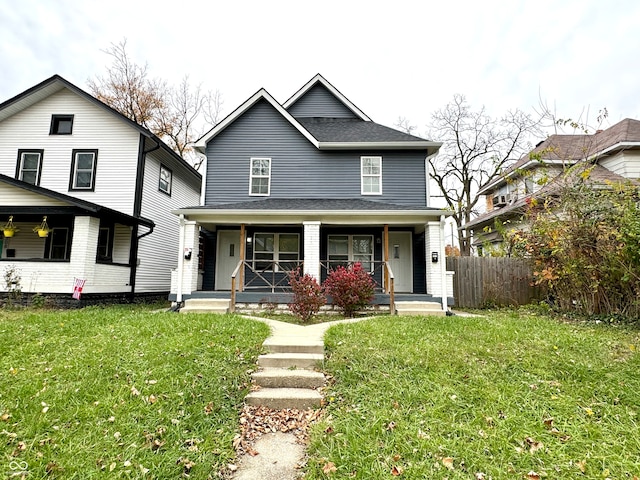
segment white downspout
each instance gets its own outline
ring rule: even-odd
[[[184,215],[180,213],[179,220],[179,252],[177,273],[178,277],[177,280],[177,289],[176,300],[178,307],[181,305],[182,301],[183,270],[184,266],[184,254],[185,232],[184,233],[185,226]]]
[[[441,275],[441,284],[442,308],[445,313],[448,309],[447,298],[447,284],[446,265],[445,242],[445,216],[441,214],[440,221],[440,251],[441,259],[440,263]]]

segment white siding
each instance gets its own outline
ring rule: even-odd
[[[127,264],[129,263],[130,256],[131,236],[131,227],[119,224],[115,224],[114,229],[114,239],[112,257],[114,263]]]
[[[132,215],[136,175],[139,134],[135,129],[120,119],[67,89],[57,93],[7,119],[0,123],[0,173],[15,178],[18,149],[44,149],[40,186],[114,209]],[[95,192],[69,191],[72,154],[72,149],[98,149]],[[52,114],[74,114],[73,133],[69,135],[49,135]]]
[[[14,225],[20,230],[10,238],[4,238],[2,248],[2,259],[6,259],[6,249],[15,249],[15,259],[42,259],[44,255],[45,238],[41,238],[36,234],[32,230],[37,223],[23,223],[14,221]]]
[[[156,225],[152,234],[141,239],[139,248],[138,257],[140,261],[137,272],[136,283],[136,292],[169,292],[171,280],[171,270],[177,267],[179,231],[179,218],[170,211],[183,207],[198,205],[200,200],[200,183],[184,175],[180,166],[176,164],[168,164],[172,159],[163,158],[162,163],[172,169],[172,192],[170,196],[158,190],[161,159],[155,152],[147,155],[145,165],[142,206],[141,215],[154,221]],[[191,262],[197,266],[197,235],[196,244]],[[144,233],[145,229],[141,228],[139,233]]]
[[[68,206],[69,204],[62,201],[50,198],[25,190],[21,188],[6,184],[0,184],[0,205],[7,206],[41,206],[45,207],[54,206]]]
[[[16,267],[21,277],[22,291],[26,293],[38,293],[49,294],[54,293],[71,295],[73,291],[74,279],[78,274],[69,262],[52,263],[38,262],[18,262],[2,261],[0,265],[3,274],[7,267],[12,266]],[[129,280],[129,268],[121,266],[105,265],[96,265],[94,277],[87,279],[83,293],[123,293],[130,292],[130,288],[127,284]],[[4,286],[0,284],[0,288],[4,291]]]
[[[640,178],[640,152],[634,151],[625,151],[620,154],[600,160],[598,164],[611,171],[626,178],[635,179]]]

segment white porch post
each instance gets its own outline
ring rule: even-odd
[[[320,228],[321,222],[317,221],[309,221],[303,222],[304,230],[304,274],[308,274],[312,276],[320,283],[321,279],[320,262]]]
[[[440,252],[439,256],[440,262],[440,276],[441,284],[442,304],[442,308],[445,313],[448,309],[447,295],[448,297],[446,266],[445,234],[445,217],[443,214],[440,218]]]
[[[184,215],[180,213],[179,220],[179,249],[178,264],[177,269],[176,302],[179,306],[182,301],[182,286],[183,282],[184,260],[184,250],[185,224]]]
[[[447,292],[446,263],[444,243],[444,222],[442,217],[441,221],[436,221],[428,222],[425,227],[425,250],[427,280],[427,293],[433,296],[438,296],[442,297],[442,305],[443,311],[447,311]],[[432,256],[435,252],[437,256],[437,262],[432,261]]]
[[[72,245],[70,257],[70,271],[75,277],[87,280],[86,286],[89,288],[95,284],[95,268],[100,221],[98,218],[86,216],[77,216],[74,220],[74,224]],[[69,290],[71,291],[73,286],[69,284]]]

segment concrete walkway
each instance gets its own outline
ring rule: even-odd
[[[324,375],[314,369],[322,366],[324,359],[324,335],[331,326],[342,323],[351,323],[361,321],[371,317],[341,320],[306,326],[299,325],[258,317],[248,316],[246,317],[269,324],[272,333],[263,344],[270,353],[260,356],[258,362],[259,370],[253,374],[253,382],[261,388],[250,393],[245,400],[249,405],[262,405],[275,409],[294,408],[300,410],[319,407],[323,396],[316,390],[325,384]],[[294,480],[300,477],[300,465],[304,464],[305,448],[298,443],[294,433],[279,433],[262,435],[256,442],[253,448],[259,455],[244,455],[238,460],[238,469],[233,478],[237,480],[254,479]]]

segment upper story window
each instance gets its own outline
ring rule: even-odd
[[[74,115],[52,115],[50,130],[50,135],[68,135],[72,134],[73,123]]]
[[[89,190],[93,191],[95,188],[95,179],[98,150],[73,150],[72,155],[71,175],[69,189],[72,190]]]
[[[18,155],[16,171],[16,178],[21,181],[35,185],[40,185],[40,179],[42,166],[43,150],[19,150]]]
[[[159,190],[171,196],[172,182],[172,171],[168,168],[161,164],[160,169],[159,186]]]
[[[378,195],[382,194],[382,157],[376,156],[369,156],[365,157],[361,157],[361,195]]]
[[[270,182],[271,158],[250,158],[251,165],[250,174],[250,187],[249,194],[259,196],[268,196],[270,193]]]

